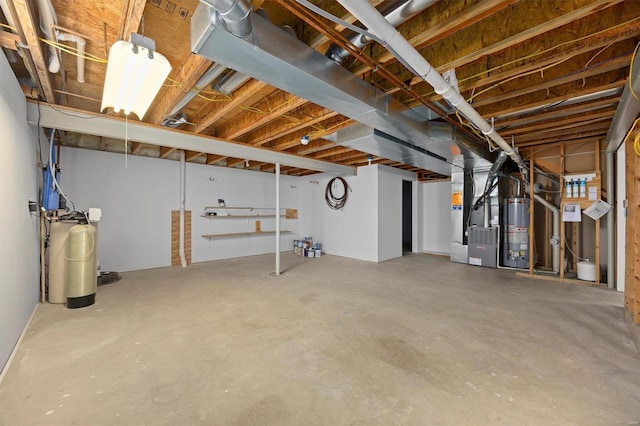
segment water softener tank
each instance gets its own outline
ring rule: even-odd
[[[69,230],[68,259],[68,277],[66,293],[68,308],[78,308],[88,306],[95,303],[95,295],[97,284],[97,229],[91,225],[75,225]]]
[[[525,269],[529,267],[529,212],[530,200],[527,198],[508,198],[503,201],[504,222],[503,231],[503,266]]]

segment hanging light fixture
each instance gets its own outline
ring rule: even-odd
[[[116,113],[123,111],[126,116],[133,112],[141,121],[149,107],[171,70],[171,65],[165,57],[155,51],[155,42],[151,39],[135,33],[131,33],[130,41],[120,40],[114,43],[110,48],[101,107],[101,112],[110,106]]]

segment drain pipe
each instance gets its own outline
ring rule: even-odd
[[[560,270],[560,249],[559,245],[560,239],[560,218],[559,209],[539,195],[535,193],[533,198],[553,213],[553,226],[552,235],[549,243],[552,247],[552,264],[554,274],[559,274]]]
[[[408,64],[412,72],[419,76],[433,87],[436,93],[442,96],[472,123],[485,135],[491,139],[516,162],[524,178],[525,186],[527,186],[527,170],[522,159],[516,150],[511,147],[495,130],[494,126],[489,124],[457,91],[455,87],[451,86],[422,56],[396,29],[393,25],[389,24],[379,12],[365,0],[337,0],[340,4],[384,42],[384,47],[403,63]]]
[[[57,26],[57,18],[53,7],[50,0],[37,0],[38,7],[40,15],[40,26],[47,39],[51,41],[56,41],[55,33],[53,29],[56,24]],[[52,73],[57,73],[60,69],[60,62],[56,48],[50,45],[49,50],[50,53],[48,63],[48,70]]]
[[[76,78],[79,83],[85,83],[85,58],[84,60],[86,42],[85,39],[75,34],[70,34],[56,31],[56,37],[58,41],[70,41],[76,43],[77,51],[77,76]]]
[[[185,252],[185,215],[186,171],[185,154],[184,150],[180,150],[180,205],[179,228],[179,254],[182,268],[186,268],[187,264]]]
[[[401,24],[416,14],[426,9],[439,0],[409,0],[404,3],[385,16],[385,20],[395,27]],[[351,54],[349,51],[333,43],[327,51],[325,56],[337,63],[342,64]],[[361,49],[374,40],[364,35],[357,34],[349,40],[354,47]]]

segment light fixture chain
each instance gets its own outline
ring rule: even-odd
[[[129,168],[128,167],[128,115],[125,115],[125,140],[124,144],[125,158],[125,169]]]

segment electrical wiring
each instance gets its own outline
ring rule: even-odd
[[[640,133],[639,133],[635,136],[634,141],[634,145],[633,143],[634,150],[637,156],[640,156]]]
[[[583,258],[579,256],[572,251],[570,247],[570,245],[566,237],[565,238],[565,246],[570,253],[577,259],[583,261],[588,261],[589,259],[587,258]]]
[[[474,94],[466,100],[470,103],[474,98],[498,87],[501,85],[520,78],[530,75],[539,73],[565,62],[572,57],[568,56],[556,62],[541,68],[522,73],[511,77],[494,84]]]
[[[40,38],[40,40],[46,44],[50,45],[61,51],[63,51],[77,57],[80,57],[86,60],[106,64],[108,60],[89,53],[85,53],[84,55],[77,54],[77,49],[71,46],[68,46],[61,43],[49,40],[50,39]]]

